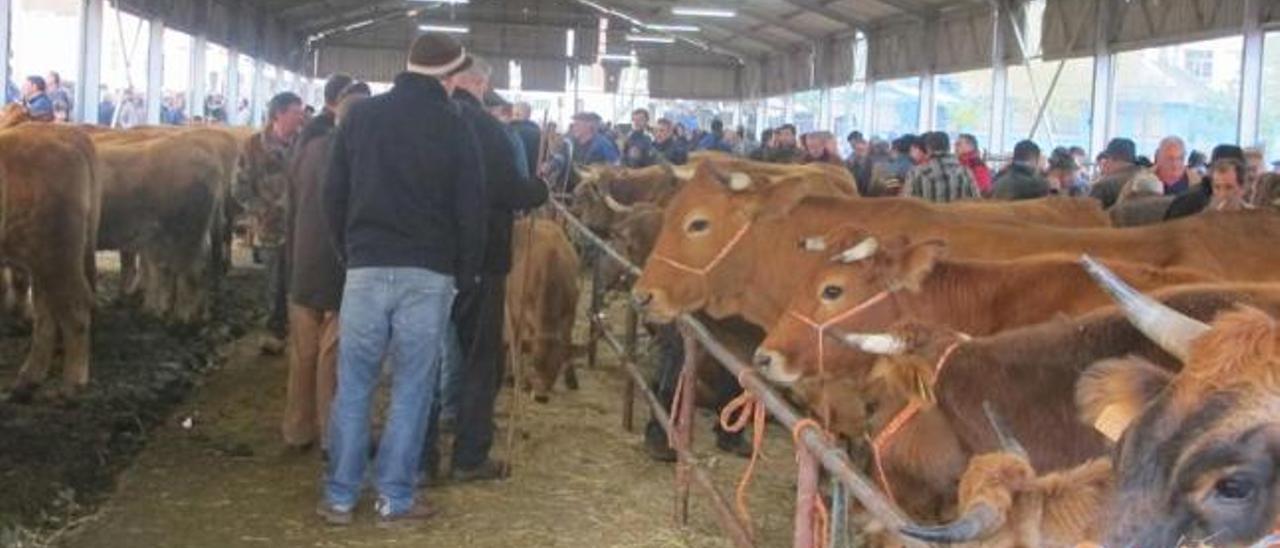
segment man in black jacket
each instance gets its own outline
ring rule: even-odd
[[[453,98],[460,108],[462,117],[474,130],[479,142],[479,151],[486,167],[485,178],[488,207],[488,238],[484,250],[484,260],[479,283],[476,287],[462,290],[453,311],[453,319],[462,351],[456,425],[451,474],[455,481],[464,481],[501,478],[505,473],[505,465],[488,457],[494,435],[493,412],[503,370],[503,324],[506,278],[511,268],[513,215],[516,210],[529,209],[543,204],[548,199],[548,188],[540,182],[521,175],[508,129],[484,109],[481,100],[488,90],[490,69],[482,60],[474,59],[472,66],[458,75]]]
[[[524,145],[524,151],[526,155],[529,169],[529,173],[537,173],[541,150],[541,130],[538,125],[530,120],[532,113],[532,106],[526,102],[518,102],[513,105],[512,111],[514,120],[509,125],[514,129]]]
[[[475,133],[449,98],[456,74],[469,66],[469,59],[458,40],[442,33],[420,34],[411,47],[406,71],[397,76],[392,91],[351,105],[338,127],[322,197],[327,225],[347,270],[340,312],[338,386],[330,417],[328,479],[317,513],[330,524],[349,524],[361,492],[369,450],[371,406],[385,357],[389,359],[392,379],[391,396],[373,475],[380,526],[424,520],[432,514],[430,506],[414,499],[426,429],[438,377],[438,359],[455,293],[473,287],[483,264],[488,207],[485,172]]]

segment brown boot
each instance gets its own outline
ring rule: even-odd
[[[425,501],[417,501],[412,508],[406,511],[399,513],[387,515],[379,514],[377,521],[377,527],[386,529],[407,528],[418,526],[438,514],[438,510],[434,506],[430,505]]]

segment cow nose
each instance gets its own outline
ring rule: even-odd
[[[633,300],[640,306],[644,307],[649,305],[653,300],[653,293],[646,290],[636,289],[632,291]]]
[[[755,352],[753,362],[756,367],[762,369],[768,369],[780,366],[783,361],[781,355],[776,352],[764,349],[760,349]]]

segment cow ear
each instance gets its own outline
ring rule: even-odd
[[[1144,409],[1172,380],[1172,374],[1141,358],[1130,356],[1123,358],[1099,361],[1087,369],[1076,385],[1076,401],[1081,421],[1092,426],[1112,441],[1117,441]]]
[[[914,292],[920,291],[923,282],[932,272],[937,262],[945,256],[947,248],[945,242],[938,240],[931,240],[906,246],[900,254],[896,270],[894,274],[893,285]]]

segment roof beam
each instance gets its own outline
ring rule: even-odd
[[[892,7],[899,10],[904,14],[916,20],[923,21],[935,17],[938,11],[937,9],[929,6],[922,5],[912,0],[875,0],[875,1]]]
[[[845,25],[852,29],[859,30],[865,32],[870,26],[869,22],[860,18],[840,12],[830,7],[828,3],[815,0],[784,0],[786,3],[799,8],[807,10],[828,19]]]
[[[299,25],[299,29],[302,33],[310,35],[339,28],[366,20],[386,15],[391,12],[398,11],[408,11],[402,0],[379,0],[355,7],[341,10],[325,18]]]
[[[690,44],[734,57],[741,63],[755,56],[742,50],[722,45],[733,39],[717,42],[704,42],[675,34],[665,33],[678,41],[682,41]],[[608,15],[634,21],[638,19],[629,15],[622,11],[617,9],[605,2],[594,0],[568,0],[585,5],[594,5],[607,10]],[[704,24],[703,26],[719,29],[730,34],[738,34],[731,29],[712,24]],[[754,37],[751,39],[769,47],[777,46]],[[649,10],[650,15],[661,15],[662,9]]]

